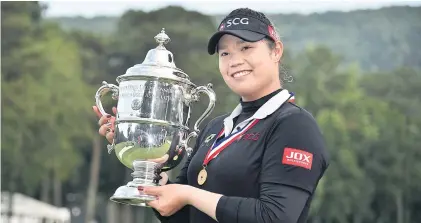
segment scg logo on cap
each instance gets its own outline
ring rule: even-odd
[[[226,21],[226,26],[225,26],[226,28],[231,26],[232,25],[240,25],[238,24],[248,25],[249,23],[249,22],[248,18],[232,18],[234,19],[230,19]]]

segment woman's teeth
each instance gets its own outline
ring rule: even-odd
[[[240,71],[242,72],[238,72],[232,75],[233,78],[236,78],[244,76],[249,74],[251,72],[249,71]]]

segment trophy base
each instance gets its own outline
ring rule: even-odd
[[[133,163],[134,171],[131,175],[133,176],[133,180],[125,185],[118,188],[110,199],[111,201],[122,204],[137,206],[150,207],[147,203],[150,201],[156,200],[156,196],[147,195],[137,189],[140,186],[158,186],[158,184],[154,183],[153,180],[155,174],[155,169],[159,167],[159,163],[148,161],[141,161],[135,160]]]
[[[156,199],[156,197],[154,196],[143,194],[137,189],[137,187],[130,186],[124,185],[126,186],[121,186],[116,190],[114,194],[110,199],[112,201],[117,203],[135,206],[150,207],[147,203],[147,202],[152,201]]]

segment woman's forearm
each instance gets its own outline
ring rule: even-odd
[[[297,222],[301,214],[310,195],[308,192],[297,188],[283,185],[278,185],[270,189],[264,189],[269,194],[262,194],[260,198],[233,197],[229,197],[195,188],[190,186],[185,191],[187,199],[186,203],[198,209],[219,222],[231,222],[254,223],[293,223]],[[216,217],[218,209],[218,219]]]
[[[216,217],[216,208],[219,200],[223,195],[210,192],[190,186],[186,186],[190,188],[188,188],[188,196],[187,203],[192,206],[193,206],[199,210],[206,214],[215,220],[217,220]]]

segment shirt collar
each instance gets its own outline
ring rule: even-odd
[[[289,99],[291,95],[288,90],[284,89],[275,95],[259,108],[253,116],[248,119],[240,123],[247,122],[253,119],[263,119],[270,115],[274,112]],[[239,103],[229,116],[224,119],[224,128],[225,134],[226,136],[231,133],[231,132],[233,128],[233,119],[239,115],[240,115],[242,111],[242,107]]]

